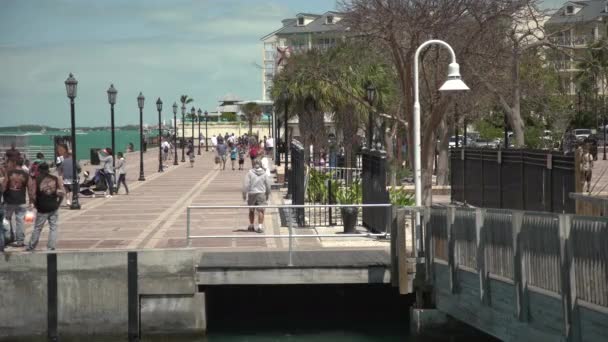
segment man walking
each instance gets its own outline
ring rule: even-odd
[[[267,157],[268,156],[272,159],[274,159],[274,154],[272,153],[274,148],[274,140],[271,135],[266,139],[265,144],[265,148]]]
[[[245,178],[243,189],[243,199],[246,200],[249,206],[262,206],[267,205],[271,190],[269,179],[259,160],[254,161],[254,167],[248,172]],[[248,231],[260,233],[264,232],[263,222],[264,223],[264,208],[249,208],[249,224]],[[258,228],[254,229],[255,215],[256,210],[258,213]]]
[[[9,160],[6,174],[2,187],[5,206],[5,215],[10,224],[11,229],[15,234],[15,241],[11,246],[18,247],[24,247],[25,232],[24,231],[24,218],[27,209],[26,204],[26,192],[30,186],[29,174],[22,169],[23,160]],[[12,221],[13,214],[15,217],[15,226],[13,226]],[[33,203],[31,197],[30,199],[30,207]]]
[[[594,161],[592,154],[589,152],[590,148],[588,143],[584,147],[584,151],[582,156],[581,161],[580,169],[582,170],[584,179],[583,190],[586,184],[587,191],[590,194],[590,185],[592,177],[592,172],[594,164],[593,159]]]
[[[47,250],[55,250],[57,234],[58,209],[62,201],[65,194],[63,190],[63,184],[61,178],[49,174],[49,164],[43,163],[39,165],[40,176],[32,182],[30,189],[30,199],[32,199],[37,212],[34,228],[31,235],[28,246],[26,250],[31,251],[35,250],[38,243],[41,231],[47,220],[49,224],[49,235],[47,245]]]

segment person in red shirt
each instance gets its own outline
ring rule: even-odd
[[[15,241],[11,246],[18,247],[24,247],[25,234],[24,227],[24,219],[27,209],[26,202],[27,198],[26,194],[31,186],[29,174],[22,169],[23,164],[23,160],[20,159],[16,161],[9,160],[7,169],[2,186],[3,192],[3,197],[5,208],[5,216],[10,223],[11,230],[15,232]],[[33,200],[30,196],[30,202],[29,207],[33,209]],[[15,225],[13,228],[12,219],[13,213],[15,216]]]

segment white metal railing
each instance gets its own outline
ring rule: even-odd
[[[191,248],[191,239],[224,239],[228,238],[241,239],[256,239],[279,238],[288,238],[288,266],[293,266],[293,238],[366,238],[375,237],[390,238],[390,228],[383,233],[344,234],[314,234],[306,235],[293,233],[293,227],[294,223],[292,217],[293,209],[322,208],[382,208],[391,207],[391,204],[355,204],[353,205],[275,205],[259,206],[237,205],[229,205],[225,206],[217,205],[208,206],[195,205],[187,207],[187,221],[186,234],[187,246]],[[224,209],[289,209],[289,215],[287,215],[288,234],[268,234],[232,235],[191,235],[191,214],[192,210],[221,210]]]

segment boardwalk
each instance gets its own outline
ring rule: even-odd
[[[213,154],[208,152],[198,156],[193,169],[186,162],[174,167],[169,160],[169,167],[162,173],[158,173],[157,150],[151,149],[144,157],[146,181],[137,181],[139,174],[139,155],[135,153],[128,156],[127,179],[131,192],[126,196],[123,189],[111,199],[100,196],[93,198],[81,198],[82,210],[69,210],[65,203],[60,210],[59,229],[57,249],[64,250],[133,249],[176,248],[186,247],[186,208],[190,205],[246,205],[241,196],[242,180],[250,165],[248,160],[245,171],[231,171],[229,164],[226,171],[220,171],[213,161]],[[248,209],[194,210],[191,216],[191,235],[257,235],[248,231]],[[288,242],[287,238],[249,239],[193,239],[191,246],[228,250],[232,249],[287,248]],[[341,248],[388,247],[388,242],[362,238],[301,238],[294,241],[296,249]],[[288,234],[288,227],[281,227],[278,209],[267,210],[265,224],[265,234]],[[297,228],[297,234],[328,234],[339,233],[343,227],[329,227]],[[282,205],[282,194],[275,190],[269,204]],[[45,226],[38,249],[45,250],[48,230]],[[28,224],[26,228],[27,239],[34,225]],[[94,166],[86,166],[85,169],[93,170]],[[9,247],[9,251],[23,250]]]

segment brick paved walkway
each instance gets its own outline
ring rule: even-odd
[[[57,249],[62,250],[89,249],[134,249],[180,247],[186,247],[186,207],[191,204],[206,205],[244,205],[241,196],[242,181],[246,171],[232,171],[229,167],[224,171],[219,171],[213,162],[213,153],[203,151],[201,156],[197,156],[194,168],[190,168],[189,163],[182,163],[178,166],[171,165],[162,173],[158,173],[157,150],[152,148],[144,157],[146,181],[142,182],[137,181],[139,174],[139,155],[135,153],[128,156],[127,180],[130,188],[130,195],[125,195],[123,190],[112,198],[100,196],[93,198],[81,198],[82,209],[78,211],[68,209],[65,205],[60,209],[58,242]],[[247,209],[242,209],[237,212],[233,210],[197,211],[192,214],[192,235],[256,234],[247,231]],[[202,240],[193,240],[192,247],[258,247],[267,246],[266,239],[238,239]],[[268,213],[266,227],[268,235],[274,231],[273,224],[279,222],[274,219],[275,214]],[[38,249],[45,250],[48,229],[45,225]],[[26,225],[27,240],[34,225]],[[93,169],[92,165],[84,169]],[[9,248],[14,251],[19,249]]]

